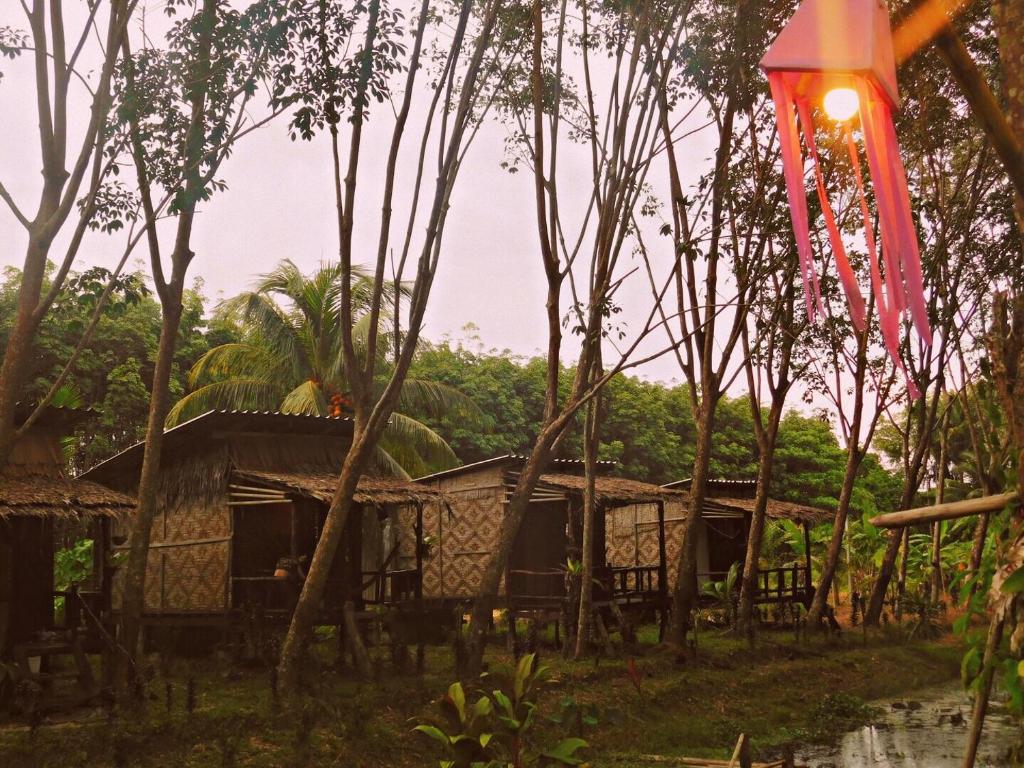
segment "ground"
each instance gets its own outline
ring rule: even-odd
[[[595,765],[649,766],[642,754],[726,757],[740,731],[749,734],[757,754],[773,756],[784,743],[828,740],[866,718],[865,701],[904,696],[919,688],[956,680],[962,651],[950,637],[906,641],[893,632],[866,638],[855,630],[838,639],[798,639],[786,631],[762,632],[755,647],[730,635],[710,631],[699,636],[697,661],[679,665],[674,654],[655,645],[652,629],[641,633],[641,646],[615,659],[574,663],[561,660],[551,648],[541,648],[542,662],[550,667],[550,680],[540,700],[543,714],[555,716],[571,701],[596,717],[596,725],[583,725],[582,735],[591,745],[585,756]],[[273,696],[271,672],[259,668],[239,669],[213,658],[152,660],[145,704],[117,717],[105,710],[80,713],[65,723],[47,723],[33,730],[17,723],[0,726],[0,765],[102,768],[106,766],[253,766],[436,766],[440,755],[433,742],[411,730],[417,719],[430,715],[433,702],[455,678],[450,648],[428,648],[423,676],[393,672],[386,649],[380,648],[376,681],[361,684],[334,670],[326,660],[331,644],[326,641],[310,667],[303,695],[285,704]],[[537,737],[552,744],[581,726],[543,722]],[[488,664],[493,670],[511,665],[511,657],[496,645],[489,653]],[[189,712],[189,679],[193,701]]]

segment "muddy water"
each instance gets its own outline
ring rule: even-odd
[[[797,763],[813,768],[960,768],[971,710],[970,700],[959,686],[947,686],[941,688],[924,690],[906,699],[875,702],[881,713],[873,724],[847,733],[835,747],[809,749],[797,755]],[[1014,724],[1008,715],[1002,701],[995,698],[990,706],[976,764],[977,768],[1004,768],[1012,764],[1007,754],[1017,737]]]

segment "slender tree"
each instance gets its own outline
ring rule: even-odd
[[[158,483],[165,420],[169,409],[169,385],[182,312],[188,269],[193,259],[192,240],[195,217],[201,203],[225,185],[217,178],[222,164],[239,139],[274,114],[254,123],[246,111],[283,40],[283,6],[274,0],[261,0],[240,13],[223,0],[168,1],[166,9],[174,20],[163,49],[148,43],[133,55],[126,35],[122,43],[124,61],[118,78],[114,152],[129,154],[134,166],[144,220],[152,276],[162,309],[162,324],[151,389],[143,462],[138,487],[138,500],[125,571],[120,641],[130,661],[136,651],[144,603],[145,577],[151,529],[158,504]],[[165,270],[164,245],[158,226],[157,190],[162,190],[173,226]],[[119,678],[123,686],[128,676],[127,665]]]
[[[90,3],[78,30],[71,30],[65,18],[63,0],[35,0],[21,3],[30,29],[27,34],[8,28],[0,29],[0,53],[10,57],[29,51],[33,61],[42,184],[34,213],[27,213],[1,181],[0,196],[27,236],[15,319],[0,361],[0,464],[5,459],[14,441],[31,425],[32,417],[24,425],[15,425],[14,410],[21,396],[24,375],[39,326],[57,298],[78,254],[85,235],[94,224],[102,190],[113,163],[103,154],[108,142],[107,118],[111,103],[111,85],[125,31],[138,0],[114,0]],[[70,108],[75,87],[82,87],[89,93],[89,115],[77,141]],[[47,268],[59,236],[70,232],[54,273],[47,275]],[[98,62],[92,75],[83,69],[83,56]]]
[[[284,691],[296,689],[302,655],[311,636],[332,563],[346,528],[357,482],[369,464],[398,403],[417,345],[442,249],[442,239],[460,168],[479,126],[493,102],[493,83],[500,82],[518,54],[495,28],[504,8],[503,0],[463,1],[454,7],[452,18],[437,16],[426,0],[418,5],[411,33],[405,29],[403,13],[384,0],[371,0],[365,7],[325,0],[312,6],[299,28],[299,65],[291,88],[299,105],[292,122],[293,131],[308,139],[326,129],[331,145],[339,243],[341,355],[346,382],[350,388],[354,423],[353,442],[342,465],[337,487],[282,649],[278,672]],[[371,103],[396,100],[379,218],[358,217],[377,230],[377,247],[370,269],[372,283],[367,304],[365,346],[356,344],[353,233],[356,221],[363,132],[369,120],[382,118],[384,111],[372,111]],[[421,70],[432,59],[439,64],[429,84],[429,104],[418,128],[418,151],[407,186],[400,183],[399,155],[407,135],[416,124],[409,122]],[[400,255],[388,276],[396,190],[413,190]],[[407,267],[413,272],[404,326],[390,335],[382,322],[390,308],[397,324],[400,312],[396,302],[388,302],[388,286],[404,283]],[[390,371],[380,384],[378,347],[390,342],[394,348]],[[422,189],[423,176],[430,162],[437,162],[434,186]],[[453,29],[451,37],[434,34],[431,18]],[[347,148],[343,148],[342,134],[347,122]],[[345,52],[350,46],[357,48],[353,57]],[[436,154],[431,154],[432,139],[436,141]],[[424,235],[413,241],[418,227]]]
[[[642,356],[633,353],[662,324],[654,306],[641,326],[629,332],[614,320],[619,310],[614,296],[628,274],[621,271],[620,258],[628,241],[640,246],[633,218],[648,191],[646,182],[652,158],[665,145],[658,125],[667,119],[659,95],[664,90],[662,62],[677,55],[686,9],[675,3],[644,2],[595,8],[585,1],[572,8],[566,0],[548,9],[540,0],[534,0],[529,17],[529,63],[507,90],[506,113],[518,130],[514,153],[532,170],[540,254],[546,280],[545,313],[548,333],[544,407],[537,435],[506,508],[496,546],[487,563],[473,608],[470,628],[468,672],[481,669],[487,629],[503,573],[535,487],[566,432],[581,411],[618,372],[664,353],[664,347]],[[559,188],[566,170],[558,161],[569,149],[560,144],[563,132],[580,139],[590,158],[589,200],[576,224],[560,204]],[[559,400],[564,322],[580,340],[574,375],[567,394]],[[575,61],[582,72],[582,91],[578,96],[569,89],[568,66]],[[599,76],[594,59],[602,49],[606,55],[603,76]],[[563,319],[566,292],[571,303]],[[604,370],[595,361],[607,360]]]
[[[668,639],[682,648],[697,599],[697,547],[709,474],[716,409],[727,387],[743,369],[733,363],[733,355],[743,336],[752,291],[759,289],[767,275],[766,255],[778,229],[770,223],[781,200],[781,189],[757,152],[742,152],[741,140],[749,134],[756,135],[755,122],[765,100],[765,90],[756,73],[757,62],[787,9],[752,0],[733,5],[710,0],[694,5],[701,22],[688,35],[683,59],[700,59],[705,66],[683,68],[682,78],[704,101],[716,139],[713,169],[702,177],[694,200],[685,195],[677,146],[666,135],[664,156],[668,167],[672,220],[666,230],[674,244],[674,314],[678,327],[669,332],[679,340],[675,355],[687,384],[696,430],[696,446],[690,491],[690,513],[684,521],[676,584],[672,600],[672,623]],[[752,176],[753,183],[739,187],[731,183],[738,173]]]

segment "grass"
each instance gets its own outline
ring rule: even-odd
[[[746,642],[724,634],[702,634],[697,661],[681,667],[672,652],[655,646],[653,628],[643,630],[638,649],[617,659],[575,663],[562,660],[552,649],[541,649],[542,663],[551,667],[549,688],[541,702],[545,714],[553,715],[568,701],[596,714],[598,724],[581,734],[592,744],[588,756],[594,765],[645,766],[638,754],[726,757],[739,732],[750,735],[756,753],[768,755],[787,742],[827,741],[869,717],[865,701],[906,695],[917,688],[955,681],[962,651],[949,637],[906,644],[893,636],[862,637],[854,632],[841,640],[795,641],[790,632],[764,632],[753,650]],[[152,672],[144,704],[118,716],[101,709],[31,730],[23,725],[0,726],[0,764],[25,767],[182,766],[194,767],[243,766],[255,768],[286,766],[436,766],[437,753],[432,743],[411,731],[411,721],[431,713],[431,703],[454,678],[450,649],[428,647],[426,673],[421,676],[391,672],[382,647],[375,681],[361,683],[335,671],[329,662],[331,643],[326,641],[310,661],[302,695],[287,703],[276,700],[267,669],[235,669],[227,661],[164,659],[161,673]],[[509,655],[496,646],[489,650],[488,663],[494,669],[512,664]],[[566,733],[563,726],[545,723],[539,736],[552,742]],[[189,713],[187,689],[190,678],[194,686],[194,708]]]

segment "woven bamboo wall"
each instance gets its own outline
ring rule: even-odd
[[[227,504],[227,455],[221,447],[212,448],[171,464],[162,470],[158,495],[158,512],[154,519],[148,556],[145,589],[145,612],[152,615],[171,614],[219,614],[228,608],[228,582],[230,569],[232,522],[231,508]],[[113,606],[120,609],[123,588],[124,568],[118,568],[113,579]]]
[[[616,566],[657,564],[659,560],[658,526],[657,507],[653,504],[639,504],[619,508],[609,511],[606,542],[606,555],[609,563]],[[665,531],[667,566],[670,589],[674,589],[677,581],[679,556],[682,548],[683,520],[687,511],[682,501],[670,501],[665,504]],[[698,546],[698,570],[707,561],[706,545],[702,536]]]
[[[477,596],[485,567],[496,545],[505,509],[505,500],[503,484],[503,469],[499,465],[440,479],[433,484],[448,494],[452,512],[432,503],[424,508],[424,533],[435,538],[434,555],[424,563],[424,597],[428,599],[449,599],[468,600]],[[499,588],[499,594],[505,589],[503,583]]]

